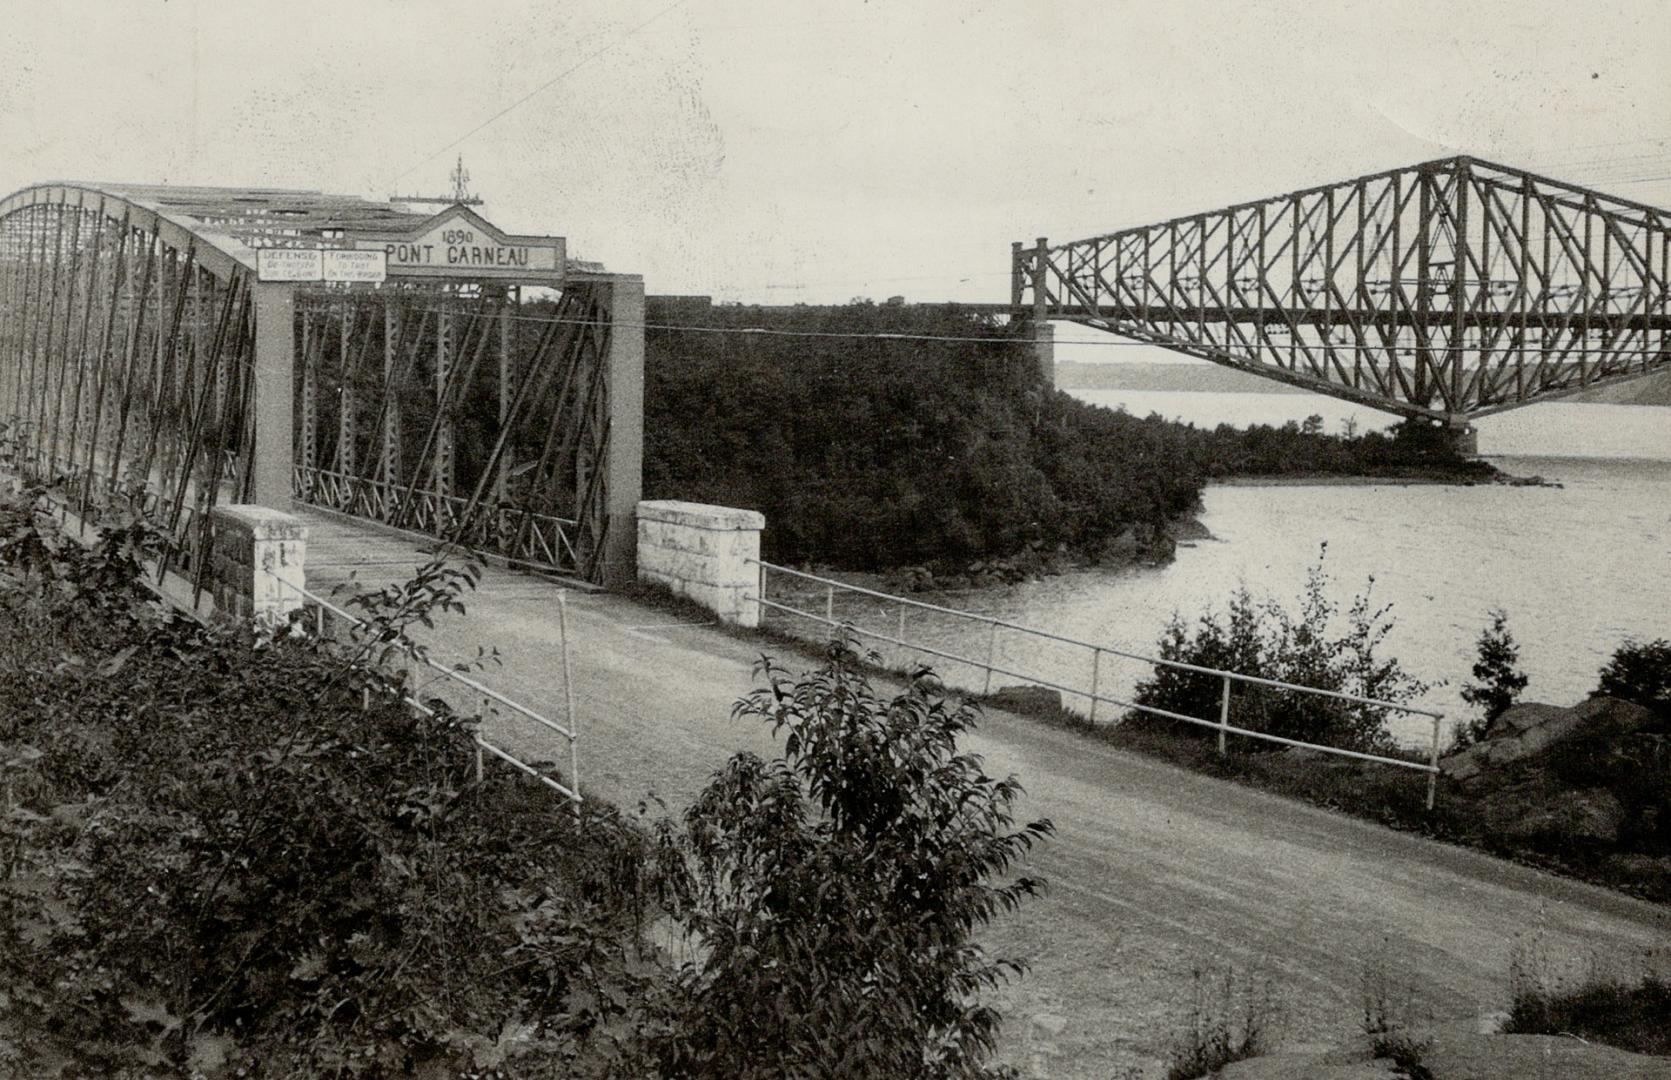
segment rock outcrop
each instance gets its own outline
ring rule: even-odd
[[[1613,698],[1597,697],[1568,708],[1538,703],[1516,704],[1492,722],[1481,742],[1441,760],[1442,773],[1455,782],[1467,783],[1488,770],[1502,767],[1540,752],[1581,730],[1587,741],[1611,739],[1644,731],[1655,723],[1655,714],[1640,706]]]
[[[1633,879],[1671,879],[1671,734],[1656,713],[1627,701],[1597,696],[1568,709],[1536,703],[1514,706],[1495,720],[1479,743],[1442,760],[1441,769],[1469,805],[1467,824],[1488,846],[1539,853],[1582,863],[1630,859]]]

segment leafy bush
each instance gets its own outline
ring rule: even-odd
[[[403,619],[427,617],[424,601],[392,617],[381,600],[368,600],[375,629],[346,655],[300,634],[204,628],[167,610],[140,584],[140,561],[156,540],[140,522],[112,531],[91,551],[58,534],[39,507],[5,509],[0,551],[0,755],[4,784],[0,879],[0,1026],[13,1075],[225,1075],[240,1067],[262,1076],[386,1076],[423,1068],[559,1063],[574,1076],[634,1065],[639,1030],[651,1029],[670,974],[639,934],[658,900],[656,869],[672,833],[642,829],[609,807],[590,804],[580,817],[532,782],[501,769],[475,780],[470,725],[433,701],[434,716],[414,715],[364,654],[404,638]],[[429,602],[455,602],[464,577],[428,574]]]
[[[1491,625],[1481,632],[1477,645],[1477,657],[1471,669],[1474,682],[1466,684],[1459,693],[1463,701],[1481,709],[1480,717],[1457,725],[1454,734],[1453,749],[1460,749],[1473,744],[1483,737],[1490,723],[1512,706],[1528,684],[1528,677],[1518,668],[1519,648],[1508,629],[1506,610],[1492,609]]]
[[[1609,661],[1601,670],[1595,696],[1610,696],[1630,701],[1654,711],[1664,721],[1671,722],[1671,641],[1660,639],[1647,643],[1628,641],[1617,650]]]
[[[874,695],[849,639],[837,638],[822,669],[796,681],[764,659],[760,669],[769,683],[738,704],[736,714],[766,720],[784,739],[784,757],[768,763],[747,752],[734,757],[686,814],[696,882],[685,921],[707,958],[682,972],[676,1030],[664,1044],[663,1073],[691,1077],[913,1076],[937,1078],[982,1076],[1000,1018],[978,995],[1023,964],[988,958],[970,936],[996,914],[1015,909],[1043,884],[1030,876],[995,882],[1053,829],[1047,820],[1015,827],[1011,813],[1021,786],[985,775],[979,758],[957,751],[957,740],[976,724],[971,705],[951,706],[929,672],[919,671],[905,692],[887,701]]]
[[[1429,687],[1407,674],[1395,659],[1383,659],[1378,653],[1391,627],[1390,606],[1372,607],[1373,577],[1347,608],[1344,628],[1333,636],[1338,607],[1329,597],[1331,579],[1323,569],[1326,544],[1309,573],[1295,614],[1271,597],[1257,601],[1244,586],[1232,595],[1226,620],[1210,610],[1201,615],[1193,632],[1176,613],[1158,643],[1159,659],[1400,704],[1411,702]],[[1386,729],[1387,708],[1243,683],[1233,684],[1229,722],[1234,726],[1312,743],[1365,752],[1390,752],[1396,747]],[[1137,704],[1216,722],[1220,713],[1223,678],[1157,663],[1151,676],[1137,686]],[[1208,736],[1212,732],[1192,725],[1190,731]]]

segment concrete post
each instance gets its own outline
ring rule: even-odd
[[[759,625],[760,605],[754,600],[760,581],[759,552],[764,519],[760,512],[671,500],[639,502],[637,509],[637,575],[639,580],[659,584],[717,613],[724,622],[751,628]]]
[[[294,383],[294,286],[284,283],[264,282],[253,284],[256,325],[253,384],[254,441],[246,451],[253,454],[251,502],[273,509],[288,509],[293,491]]]
[[[603,289],[610,320],[605,376],[609,414],[609,438],[605,468],[607,534],[601,556],[603,584],[611,589],[631,583],[636,577],[637,534],[634,523],[642,493],[645,301],[642,276],[618,275]]]
[[[305,585],[306,526],[297,518],[284,512],[256,505],[229,505],[214,508],[212,516],[211,582],[216,611],[233,617],[260,620],[280,619],[303,605],[301,590]]]

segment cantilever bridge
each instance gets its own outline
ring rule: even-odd
[[[1011,307],[1024,317],[1073,321],[1378,409],[1465,426],[1469,419],[1671,369],[1671,212],[1466,156],[1444,159],[1071,242],[1013,246]]]

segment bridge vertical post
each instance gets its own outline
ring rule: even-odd
[[[253,388],[254,439],[248,450],[252,455],[250,502],[271,509],[288,509],[293,489],[294,381],[295,349],[294,318],[294,286],[286,283],[260,282],[254,283],[255,337]]]
[[[1012,303],[1014,307],[1014,317],[1026,318],[1030,324],[1033,343],[1033,354],[1043,382],[1050,389],[1056,389],[1056,371],[1054,359],[1054,327],[1048,320],[1048,290],[1046,286],[1046,268],[1048,264],[1048,242],[1046,237],[1038,237],[1032,252],[1032,278],[1033,295],[1030,317],[1022,314],[1022,273],[1023,246],[1018,242],[1012,243]]]
[[[393,303],[384,303],[384,342],[383,381],[385,400],[383,405],[384,419],[382,432],[381,471],[387,495],[383,501],[382,514],[391,514],[394,509],[394,495],[402,481],[402,418],[399,388],[396,384],[395,374],[399,359],[399,347],[403,329],[400,316]]]
[[[643,278],[637,275],[613,275],[599,290],[610,321],[604,364],[608,413],[608,439],[605,462],[604,513],[607,524],[601,557],[602,584],[613,589],[636,581],[637,507],[642,495],[642,460],[645,336],[645,306]]]
[[[455,429],[450,407],[452,372],[457,359],[451,335],[454,319],[451,311],[444,303],[438,315],[435,362],[435,395],[437,415],[436,426],[437,430],[432,467],[432,488],[436,494],[435,521],[438,531],[449,528],[450,508],[447,500],[453,493],[455,474]]]
[[[1033,317],[1036,323],[1045,323],[1047,316],[1048,291],[1046,287],[1046,269],[1048,262],[1048,248],[1047,237],[1037,237],[1034,257],[1033,280],[1034,293],[1033,298]]]

